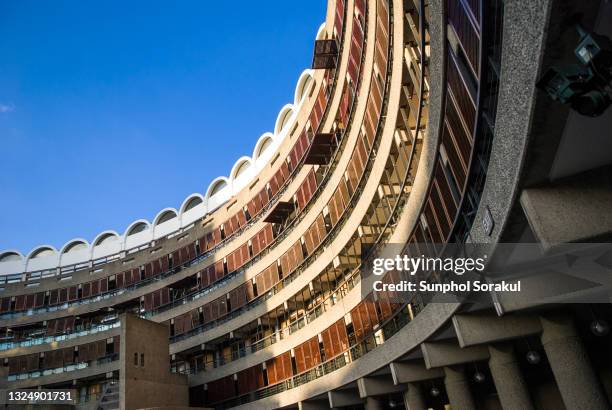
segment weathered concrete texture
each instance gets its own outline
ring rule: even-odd
[[[395,384],[410,383],[419,381],[435,379],[436,378],[440,378],[444,376],[443,370],[439,368],[427,369],[423,363],[419,362],[394,362],[390,364],[391,373]]]
[[[541,324],[538,316],[516,315],[510,315],[498,316],[490,312],[481,313],[461,314],[453,316],[453,323],[460,347],[465,347],[474,345],[507,340],[541,332]]]
[[[543,331],[541,339],[565,406],[569,409],[586,410],[610,409],[610,404],[591,365],[589,357],[571,320],[566,317],[541,317]]]
[[[426,409],[425,400],[421,388],[418,384],[414,383],[407,383],[407,390],[404,394],[404,403],[406,410],[419,410]]]
[[[365,406],[365,410],[383,410],[384,407],[381,399],[373,397],[368,397],[366,400]]]
[[[434,342],[428,342],[420,344],[427,368],[432,368],[456,365],[475,361],[484,360],[489,358],[489,354],[486,346],[476,346],[460,348],[453,339],[452,341]]]
[[[471,233],[473,243],[497,243],[507,223],[511,210],[519,191],[519,182],[525,157],[525,153],[530,131],[533,108],[536,92],[535,84],[539,75],[541,56],[546,38],[546,25],[541,23],[547,21],[551,0],[535,0],[531,1],[509,0],[505,2],[500,86],[497,111],[495,132],[485,186]],[[495,224],[491,236],[487,235],[481,223],[485,216],[485,206],[488,206]]]
[[[543,187],[526,189],[522,192],[520,200],[531,227],[546,251],[557,244],[571,242],[589,242],[612,232],[612,179],[598,175],[589,175],[588,177],[572,179]]]
[[[504,345],[490,345],[489,348],[490,355],[489,366],[496,388],[500,402],[504,410],[533,410],[534,408],[529,393],[510,344]]]
[[[369,377],[360,378],[357,382],[360,397],[363,398],[382,395],[385,395],[398,392],[403,391],[403,386],[394,384],[391,378],[383,376],[375,376]]]
[[[363,404],[362,400],[359,396],[359,392],[354,389],[346,389],[348,390],[332,391],[328,391],[329,407],[331,408],[335,408],[351,406],[357,406]]]
[[[445,367],[444,370],[446,376],[444,380],[446,390],[452,410],[472,410],[477,408],[475,405],[463,367],[459,366],[453,366],[451,367]]]
[[[168,353],[169,345],[169,331],[166,326],[154,323],[137,317],[133,315],[122,315],[121,339],[120,400],[121,410],[131,410],[152,407],[189,407],[187,376],[170,373],[170,366]]]

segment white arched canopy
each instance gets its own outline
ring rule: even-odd
[[[41,246],[34,248],[29,254],[27,258],[28,260],[32,259],[36,259],[45,257],[52,256],[57,254],[57,250],[55,247],[48,245],[41,245]]]
[[[255,146],[252,157],[255,162],[261,157],[265,155],[263,154],[273,145],[274,141],[273,134],[268,132],[262,135],[258,140]]]
[[[111,255],[121,251],[122,249],[122,243],[121,238],[117,232],[111,230],[107,230],[97,235],[92,244],[91,255],[92,259],[95,259]]]
[[[275,128],[275,135],[280,134],[282,130],[286,127],[289,121],[293,114],[293,104],[286,104],[280,111],[276,121]]]
[[[314,82],[312,70],[305,70],[301,75],[296,86],[294,97],[294,104],[296,105],[300,104],[307,92],[310,88]]]
[[[219,193],[225,188],[229,186],[229,182],[227,178],[223,177],[217,177],[209,186],[206,197],[209,198]]]
[[[158,213],[154,220],[154,224],[155,226],[171,220],[177,217],[178,215],[177,211],[173,208],[166,208]]]
[[[77,238],[69,241],[63,246],[60,252],[61,254],[65,254],[72,253],[88,249],[89,245],[87,241],[83,239],[79,238]]]
[[[97,236],[92,243],[93,245],[91,246],[95,247],[107,244],[118,241],[120,237],[118,233],[114,231],[104,231]]]
[[[231,179],[235,179],[240,176],[242,175],[252,167],[252,162],[250,158],[246,157],[241,157],[235,164],[232,170],[230,175]]]
[[[180,210],[180,214],[182,214],[186,212],[203,203],[204,202],[204,198],[201,194],[197,193],[193,193],[184,200],[182,205],[181,206]]]
[[[142,219],[134,222],[127,228],[124,234],[125,237],[131,236],[133,235],[147,230],[150,229],[150,223],[147,221]]]
[[[317,40],[322,40],[326,38],[327,31],[326,28],[326,23],[322,23],[317,32],[316,39]]]
[[[23,261],[24,257],[19,251],[15,250],[8,250],[1,253],[0,254],[0,263],[3,262],[16,262]]]

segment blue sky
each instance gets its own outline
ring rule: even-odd
[[[236,158],[250,154],[259,135],[272,130],[279,108],[292,101],[295,84],[302,70],[310,65],[315,34],[325,17],[325,0],[294,2],[271,0],[258,2],[166,1],[108,1],[102,2],[7,0],[0,2],[0,238],[0,250],[14,248],[26,253],[39,244],[50,244],[60,248],[67,240],[80,236],[90,241],[100,232],[108,228],[122,233],[129,223],[140,218],[151,220],[162,207],[178,207],[191,192],[203,192],[214,177],[228,174]]]

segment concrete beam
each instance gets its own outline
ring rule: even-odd
[[[540,333],[542,329],[540,321],[537,317],[533,316],[519,315],[505,315],[501,317],[489,312],[485,313],[461,314],[453,316],[453,323],[460,347],[465,347],[488,343],[503,341],[526,336],[528,335]]]
[[[548,250],[556,244],[572,242],[589,242],[612,232],[612,185],[608,179],[599,175],[573,178],[560,183],[540,188],[531,188],[523,190],[520,197],[520,202],[532,229],[544,248]]]
[[[359,392],[353,389],[347,389],[349,390],[333,391],[328,391],[329,407],[332,408],[337,408],[362,405],[363,401],[359,396]]]
[[[443,377],[444,375],[443,369],[439,368],[431,369],[426,368],[423,363],[414,361],[416,362],[394,362],[390,364],[391,372],[394,384],[412,383],[415,382]]]
[[[476,361],[485,360],[489,358],[489,353],[486,346],[475,346],[462,348],[457,345],[455,341],[446,341],[442,342],[422,343],[421,347],[427,369],[432,368],[456,365]]]
[[[392,380],[387,377],[374,376],[376,377],[366,377],[358,379],[357,382],[360,398],[365,398],[375,396],[390,394],[403,391],[405,387],[394,384],[393,380]]]

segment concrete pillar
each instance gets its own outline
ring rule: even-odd
[[[414,383],[407,383],[407,390],[404,394],[404,402],[406,410],[422,410],[426,409],[425,400],[421,388],[418,384]]]
[[[444,367],[445,377],[444,381],[446,390],[452,410],[472,410],[476,408],[469,386],[468,381],[465,376],[464,370],[462,366],[449,366]]]
[[[598,379],[591,365],[589,358],[583,345],[570,318],[564,317],[541,317],[542,326],[543,330],[541,340],[564,403],[567,409],[585,410],[610,409],[609,404]]]
[[[497,345],[489,345],[489,351],[490,355],[489,364],[490,371],[497,391],[500,402],[504,410],[533,410],[534,408],[524,380],[521,373],[513,351],[512,345],[508,344],[501,344]]]
[[[365,410],[382,410],[383,406],[381,401],[382,400],[375,397],[367,397],[366,399]]]

